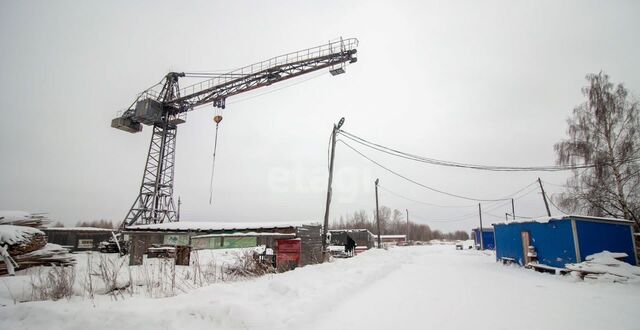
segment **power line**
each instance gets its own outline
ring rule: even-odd
[[[511,200],[511,196],[515,199],[520,199],[538,190],[536,186],[525,193],[519,196],[515,196],[537,183],[537,180],[531,183],[505,198],[497,199],[477,199],[447,192],[431,187],[425,185],[401,174],[383,165],[367,156],[343,140],[339,139],[337,140],[364,158],[376,165],[399,177],[412,183],[432,191],[458,198],[475,201],[498,202],[503,202],[492,206],[484,210],[483,213],[489,212],[504,206]],[[472,213],[466,214],[446,219],[435,219],[430,221],[439,222],[454,222],[474,219],[477,217],[477,213]],[[385,190],[401,198],[420,203],[435,206],[437,205],[411,199],[396,193],[390,191],[389,189],[383,188]],[[492,215],[492,216],[496,217],[498,216]]]
[[[394,192],[383,186],[379,185],[379,188],[397,197],[416,203],[435,207],[448,208],[461,208],[474,207],[474,208],[478,205],[441,205],[420,201],[413,199],[407,197]]]
[[[424,223],[433,222],[447,223],[454,222],[460,222],[469,220],[472,217],[461,219],[453,219],[455,220],[447,219],[435,219],[425,220],[424,218],[418,217],[417,217],[412,214],[412,218],[416,219]],[[476,214],[475,214],[476,216],[478,215]]]
[[[549,182],[543,180],[543,184],[544,182],[545,184],[557,187],[563,188],[567,188],[567,186],[562,184],[557,184]]]
[[[549,201],[556,209],[564,214],[568,214],[570,213],[566,212],[557,206],[550,197],[546,194],[544,194],[548,197],[547,198]]]
[[[430,221],[437,222],[455,222],[464,221],[472,219],[477,219],[478,214],[475,212],[469,213],[452,217],[447,219],[434,219]],[[497,202],[492,202],[488,204],[498,203],[482,210],[483,214],[488,214],[493,217],[497,218],[502,219],[502,217],[489,213],[502,207],[508,206],[509,202],[509,198],[505,201]],[[522,188],[510,195],[514,200],[518,200],[525,197],[538,190],[538,188],[534,187],[525,193],[518,196],[517,195],[521,192],[534,185],[538,183],[535,181]],[[391,191],[390,190],[379,185],[379,188],[382,188],[388,192],[397,196],[404,199],[418,203],[432,206],[447,207],[424,202],[411,199]],[[477,207],[477,203],[473,205],[463,206],[454,206],[457,207],[473,207],[473,208]],[[530,218],[526,217],[520,217],[523,218]]]
[[[511,172],[520,171],[562,171],[591,168],[597,166],[594,164],[570,165],[531,166],[522,167],[518,166],[506,166],[484,165],[448,161],[425,157],[401,151],[372,142],[340,129],[339,133],[349,139],[362,145],[378,151],[402,158],[429,164],[434,165],[452,167],[472,169],[478,170]],[[638,159],[630,159],[624,162],[634,161]]]
[[[442,205],[421,201],[407,197],[399,193],[393,191],[383,186],[379,185],[379,188],[395,196],[406,200],[412,202],[425,205],[434,207],[447,208],[476,208],[478,204],[468,205]],[[528,185],[511,194],[506,198],[510,197],[516,199],[521,198],[529,194],[537,189],[537,188],[519,197],[515,197],[516,195],[535,184],[537,182],[533,182]]]
[[[423,184],[407,177],[381,164],[365,155],[344,141],[339,139],[338,141],[342,143],[349,148],[374,164],[403,179],[413,183],[417,185],[432,191],[453,197],[469,200],[476,201],[481,201],[492,202],[508,200],[510,198],[492,199],[482,199],[474,198],[446,192]]]

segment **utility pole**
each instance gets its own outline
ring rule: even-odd
[[[344,123],[345,120],[343,116],[339,121],[338,124],[334,124],[331,137],[331,150],[329,168],[329,172],[327,192],[326,204],[323,227],[322,248],[322,262],[326,261],[327,254],[328,236],[329,216],[330,206],[332,194],[332,186],[334,163],[335,153],[336,139],[337,133],[340,128]]]
[[[409,218],[409,214],[408,209],[406,209],[407,223],[407,234],[406,241],[409,242],[410,227]]]
[[[551,214],[547,199],[546,200],[546,195],[540,178],[538,178],[538,180],[542,193],[543,200],[547,211],[548,216],[551,217]]]
[[[177,212],[176,221],[179,222],[180,218],[181,201],[180,196],[178,198],[178,203]]]
[[[511,198],[512,212],[512,217],[514,221],[515,219],[515,213],[514,200],[515,199]]]
[[[481,210],[481,205],[480,203],[478,204],[479,210],[479,216],[480,226],[479,230],[480,242],[480,250],[484,250],[483,235],[482,215]]]
[[[377,227],[378,234],[377,236],[378,246],[379,250],[381,247],[382,249],[381,242],[380,221],[379,216],[378,193],[378,188],[379,178],[377,178],[375,182],[375,187],[376,207],[376,215]]]

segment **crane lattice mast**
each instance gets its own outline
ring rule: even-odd
[[[160,83],[140,93],[132,105],[116,118],[112,120],[111,126],[130,133],[141,132],[143,124],[154,127],[139,193],[123,221],[123,225],[159,223],[177,221],[178,217],[173,199],[176,137],[178,125],[186,122],[186,113],[198,106],[210,104],[224,110],[226,98],[329,67],[333,75],[344,73],[345,64],[356,62],[357,39],[342,39],[320,46],[279,56],[223,74],[210,75],[211,78],[183,88],[179,87],[179,78],[202,77],[202,73],[195,74],[172,72],[168,73]]]

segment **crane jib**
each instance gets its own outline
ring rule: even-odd
[[[149,89],[142,93],[132,107],[112,121],[112,127],[133,133],[143,130],[140,124],[149,125],[168,123],[173,125],[185,122],[178,114],[192,110],[195,107],[211,103],[216,107],[224,108],[226,104],[226,98],[273,84],[326,68],[331,68],[332,75],[344,73],[344,64],[357,62],[356,53],[357,39],[347,39],[341,43],[328,44],[329,50],[321,48],[313,48],[313,52],[309,50],[288,54],[283,61],[278,57],[247,67],[180,89],[179,84],[179,78],[186,77],[184,73],[172,72],[166,75],[162,89],[158,94]]]

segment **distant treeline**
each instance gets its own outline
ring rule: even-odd
[[[420,224],[409,221],[409,240],[414,241],[427,241],[435,239],[444,240],[465,240],[469,239],[469,234],[464,231],[457,231],[448,233],[444,233],[439,230],[433,230],[426,224]],[[330,229],[366,229],[377,235],[378,231],[375,219],[375,209],[372,213],[372,217],[366,210],[359,210],[352,214],[340,217],[339,221],[330,224]],[[379,211],[380,221],[380,228],[381,234],[407,234],[407,222],[403,212],[396,209],[392,210],[385,206],[381,206]]]
[[[80,221],[75,225],[78,227],[91,227],[100,228],[113,229],[115,228],[112,221],[110,220],[100,219],[102,220],[84,221]]]
[[[100,219],[102,220],[85,221],[81,221],[77,222],[76,227],[92,227],[96,228],[115,229],[115,227],[112,221],[110,220]],[[58,221],[51,227],[59,227],[57,228],[65,227],[63,223],[59,221]]]

